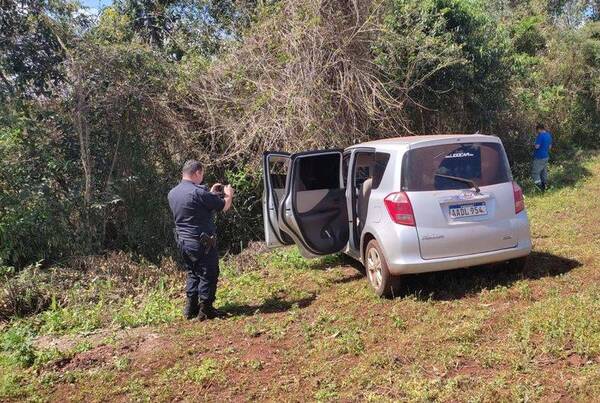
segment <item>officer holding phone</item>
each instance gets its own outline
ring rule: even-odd
[[[187,302],[184,311],[184,316],[188,319],[196,318],[202,320],[215,318],[218,314],[217,310],[213,307],[217,286],[219,272],[219,260],[214,216],[216,212],[229,210],[232,204],[234,191],[230,185],[224,186],[219,183],[213,185],[210,190],[202,184],[204,177],[204,172],[202,164],[195,160],[189,160],[183,165],[181,182],[169,192],[168,199],[175,223],[174,231],[177,244],[182,256],[184,268],[187,274],[186,287]]]

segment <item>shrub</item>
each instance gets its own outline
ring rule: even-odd
[[[49,278],[48,274],[40,270],[39,267],[33,266],[27,268],[16,275],[11,277],[5,273],[4,275],[0,275],[0,279],[3,283],[0,287],[0,321],[7,320],[13,317],[22,317],[40,312],[49,306],[51,299],[51,288],[49,284]]]
[[[34,333],[32,329],[27,325],[16,324],[6,331],[0,334],[0,351],[8,355],[10,363],[28,367],[34,364],[36,358],[35,349],[33,346],[33,339]]]

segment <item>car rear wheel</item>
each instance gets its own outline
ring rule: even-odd
[[[373,238],[367,245],[365,252],[365,269],[368,280],[377,295],[381,297],[393,297],[394,293],[395,279],[389,272],[387,263],[384,255],[377,241]]]

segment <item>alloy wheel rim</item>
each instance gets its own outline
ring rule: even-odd
[[[368,251],[367,262],[367,268],[370,282],[376,289],[380,287],[382,280],[382,271],[381,258],[376,248],[372,248]]]

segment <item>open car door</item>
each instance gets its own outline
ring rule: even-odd
[[[285,189],[285,195],[280,207],[280,230],[290,235],[304,257],[314,257],[334,253],[341,251],[346,247],[349,237],[348,214],[345,192],[342,175],[342,150],[325,150],[298,153],[290,156],[290,168]]]
[[[264,181],[263,202],[263,215],[265,238],[266,243],[268,247],[273,248],[284,245],[294,244],[292,238],[280,229],[280,208],[285,192],[285,188],[290,165],[290,154],[282,152],[265,152],[263,156],[263,177]]]

